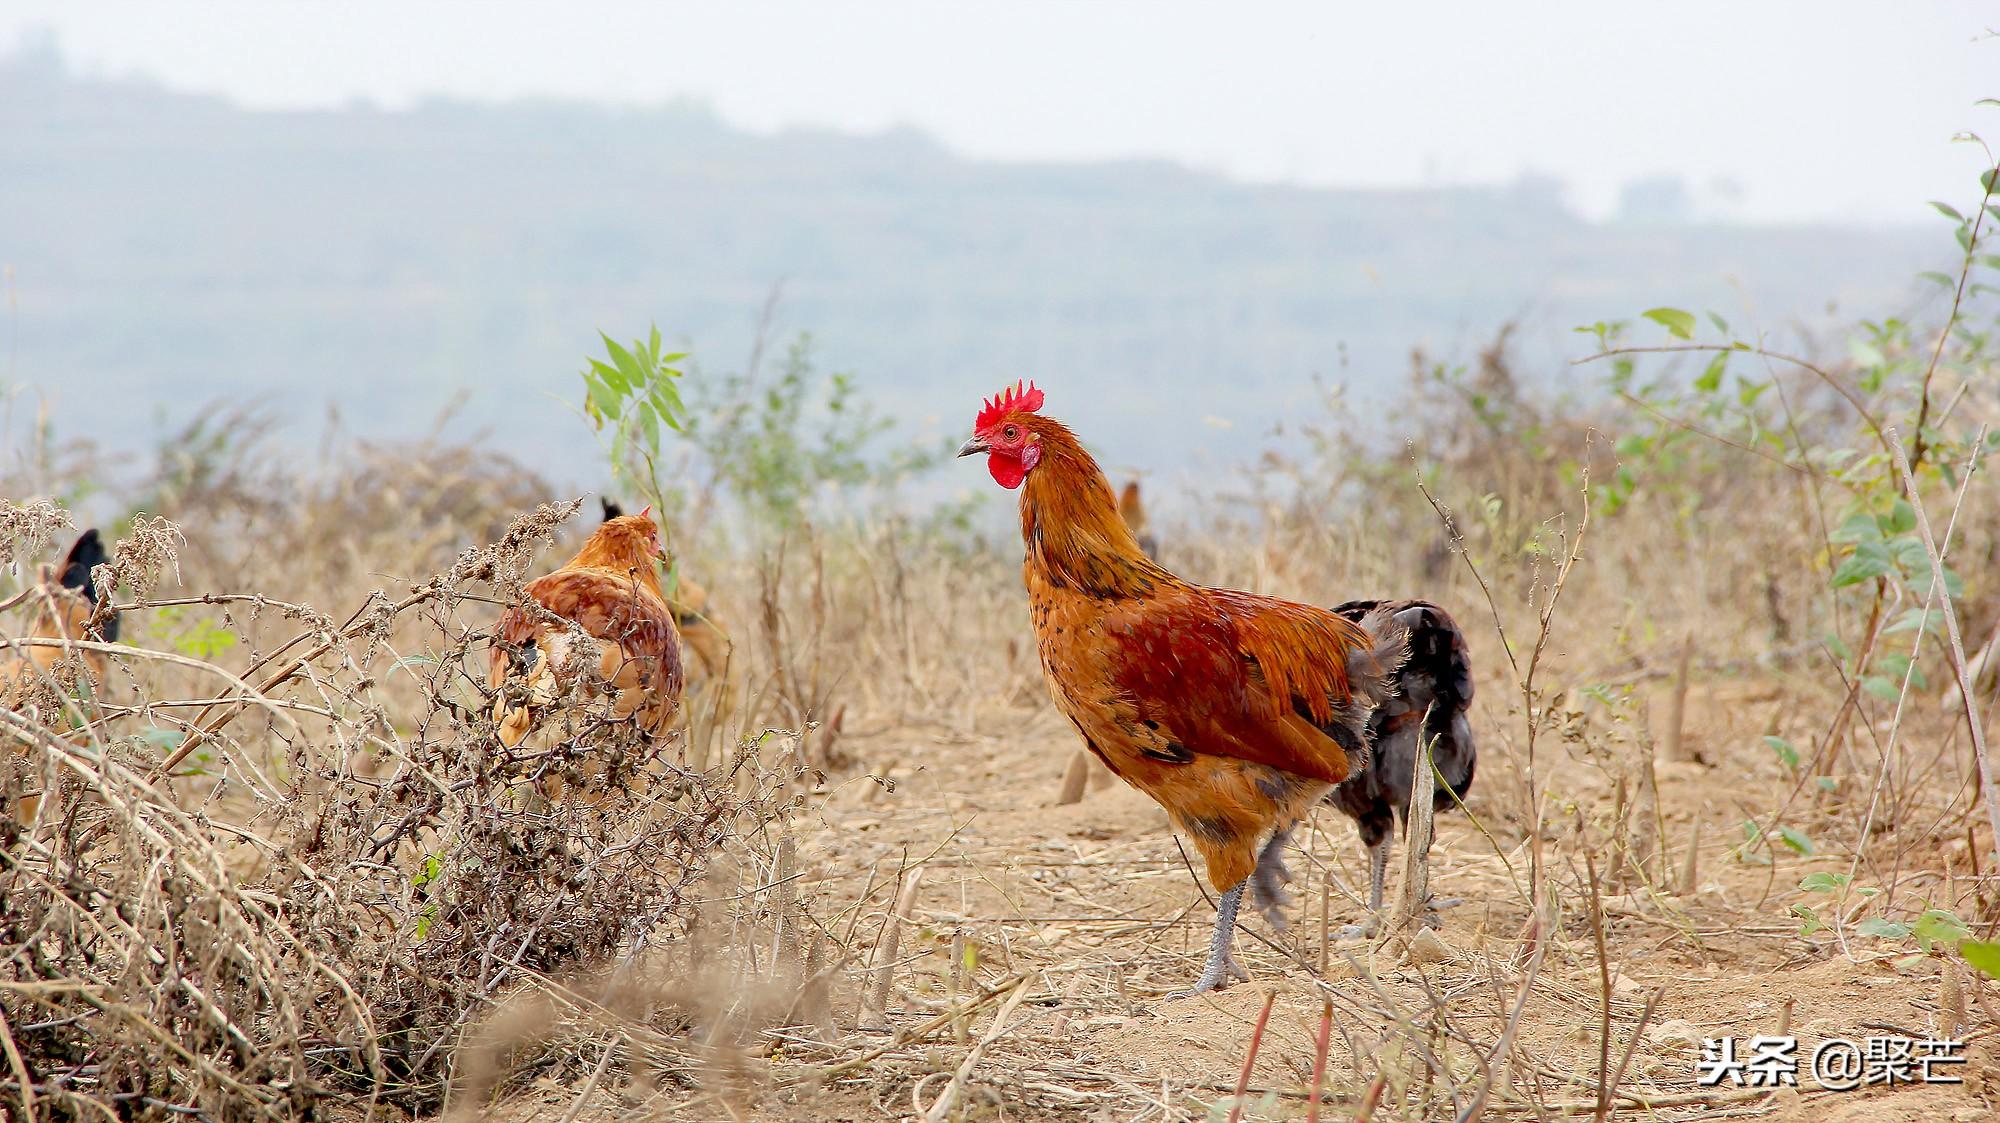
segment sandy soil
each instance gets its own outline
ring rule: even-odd
[[[898,870],[923,865],[882,1025],[864,1023],[856,985],[836,993],[828,1029],[751,1046],[755,1073],[728,1102],[607,1081],[580,1099],[579,1080],[549,1078],[495,1106],[501,1119],[557,1116],[861,1120],[921,1118],[968,1056],[946,1027],[820,1087],[778,1088],[786,1073],[882,1044],[948,1009],[954,937],[977,955],[973,977],[988,986],[1025,974],[1028,993],[956,1091],[952,1111],[977,1119],[1219,1119],[1227,1110],[1261,1007],[1274,995],[1244,1118],[1303,1118],[1322,1006],[1313,977],[1322,962],[1333,1006],[1324,1118],[1350,1118],[1378,1075],[1385,1093],[1375,1118],[1452,1118],[1453,1092],[1425,1078],[1411,1042],[1428,1040],[1459,1077],[1459,1104],[1481,1083],[1476,1056],[1497,1042],[1523,982],[1529,853],[1517,749],[1483,714],[1481,778],[1464,814],[1441,815],[1429,878],[1438,896],[1463,898],[1415,948],[1322,939],[1322,908],[1333,929],[1360,916],[1366,874],[1351,824],[1330,811],[1296,837],[1293,923],[1281,934],[1247,918],[1238,949],[1255,980],[1193,1001],[1163,998],[1196,975],[1213,912],[1158,808],[1105,775],[1077,805],[1051,806],[1075,740],[1045,709],[988,713],[949,728],[858,731],[843,746],[858,764],[797,827],[810,909],[833,922],[874,881],[852,941],[864,956],[878,942]],[[1606,885],[1601,906],[1610,977],[1610,1066],[1632,1051],[1612,1105],[1621,1117],[1964,1121],[2000,1118],[2000,1058],[1991,1015],[2000,993],[1965,982],[1967,1064],[1943,1070],[1964,1084],[1821,1091],[1804,1072],[1797,1090],[1697,1085],[1701,1039],[1795,1033],[1804,1057],[1825,1038],[1944,1037],[1942,957],[1918,955],[1914,943],[1824,931],[1801,937],[1799,878],[1814,870],[1846,870],[1847,860],[1792,853],[1736,855],[1745,816],[1769,813],[1791,783],[1755,740],[1784,706],[1771,684],[1749,682],[1698,690],[1690,705],[1690,744],[1706,762],[1662,764],[1657,770],[1667,885],[1680,877],[1694,820],[1702,820],[1695,885],[1685,893]],[[1621,803],[1614,769],[1576,745],[1543,745],[1543,843],[1559,920],[1527,996],[1515,1049],[1487,1118],[1594,1111],[1604,995],[1583,854]],[[1963,841],[1908,860],[1917,868],[1964,865]],[[1906,868],[1903,892],[1943,898],[1953,889],[1941,873],[1914,881]],[[991,1027],[990,1004],[968,1027],[973,1042]],[[1439,1046],[1441,1028],[1477,1045]]]

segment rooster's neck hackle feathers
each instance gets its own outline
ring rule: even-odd
[[[1042,462],[1027,476],[1022,493],[1021,518],[1028,565],[1035,567],[1050,584],[1099,597],[1147,596],[1163,587],[1183,584],[1147,557],[1120,512],[1116,495],[1100,467],[1066,426],[1050,418],[1036,417],[1027,422],[1042,450]]]

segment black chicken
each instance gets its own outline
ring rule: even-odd
[[[1444,811],[1465,798],[1475,774],[1476,751],[1466,714],[1474,692],[1468,648],[1463,634],[1443,609],[1422,600],[1354,600],[1334,607],[1334,612],[1358,623],[1369,616],[1388,615],[1408,630],[1408,658],[1395,676],[1399,694],[1373,710],[1368,727],[1370,750],[1368,767],[1330,792],[1327,800],[1356,821],[1362,841],[1370,851],[1370,910],[1381,910],[1392,829],[1407,816],[1420,738],[1430,742],[1434,768],[1434,809]]]

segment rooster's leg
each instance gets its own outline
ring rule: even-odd
[[[1283,859],[1284,848],[1289,844],[1290,828],[1286,827],[1277,831],[1262,849],[1250,880],[1254,905],[1273,928],[1283,932],[1288,926],[1285,910],[1291,905],[1291,900],[1283,885],[1292,879]]]
[[[1234,959],[1231,952],[1237,915],[1247,881],[1223,893],[1218,902],[1217,918],[1211,941],[1210,955],[1204,971],[1192,988],[1168,995],[1169,1000],[1186,998],[1222,988],[1237,980],[1248,981],[1249,975]]]

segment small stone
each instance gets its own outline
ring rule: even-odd
[[[1447,961],[1452,958],[1452,950],[1434,930],[1426,928],[1420,930],[1410,943],[1407,959],[1411,964],[1421,966]]]
[[[1647,1039],[1656,1045],[1689,1048],[1697,1047],[1706,1035],[1701,1028],[1684,1019],[1671,1019],[1648,1028],[1644,1034]]]

